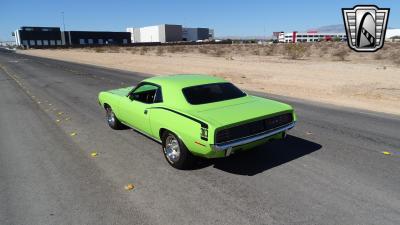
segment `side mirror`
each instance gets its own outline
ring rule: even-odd
[[[132,92],[131,95],[130,93],[127,97],[132,101],[134,100],[134,96]]]

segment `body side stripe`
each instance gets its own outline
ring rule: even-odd
[[[174,110],[164,107],[151,107],[147,109],[163,109],[169,111],[170,111],[177,114],[187,118],[196,122],[200,124],[202,128],[208,128],[208,124],[202,121],[190,116]]]

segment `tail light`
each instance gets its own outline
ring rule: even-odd
[[[202,127],[201,130],[201,138],[202,140],[206,140],[207,142],[208,138],[208,128]]]

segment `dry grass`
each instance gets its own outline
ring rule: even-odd
[[[335,57],[341,61],[345,61],[348,56],[349,56],[350,52],[349,52],[350,50],[349,49],[344,47],[341,47],[333,51],[331,55],[334,57]]]
[[[212,74],[226,79],[245,89],[265,92],[339,105],[400,114],[400,43],[385,43],[384,48],[374,53],[360,53],[350,50],[346,43],[322,42],[318,43],[280,44],[259,45],[255,44],[236,44],[176,46],[132,46],[121,48],[115,48],[101,47],[99,51],[95,48],[52,50],[33,50],[21,51],[22,53],[62,60],[96,65],[113,68],[159,75],[174,74]],[[109,51],[120,52],[122,53],[101,53]]]
[[[386,61],[400,66],[400,43],[386,43],[383,49],[374,53],[368,53],[362,54],[352,51],[348,48],[347,43],[339,42],[316,42],[318,43],[274,44],[263,45],[255,44],[240,44],[198,45],[184,45],[162,46],[137,46],[129,47],[107,46],[87,49],[87,51],[93,51],[97,53],[117,53],[126,52],[134,54],[163,56],[177,54],[199,54],[215,57],[224,57],[227,59],[232,59],[235,57],[249,57],[247,56],[281,58],[293,60],[304,59],[335,61],[356,61],[363,60]]]

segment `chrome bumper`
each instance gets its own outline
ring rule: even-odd
[[[288,130],[292,129],[295,125],[295,121],[287,125],[271,130],[267,131],[251,136],[235,140],[222,143],[218,144],[211,144],[211,148],[216,151],[223,151],[227,150],[227,155],[231,154],[232,148],[243,145],[258,141],[263,139]]]

